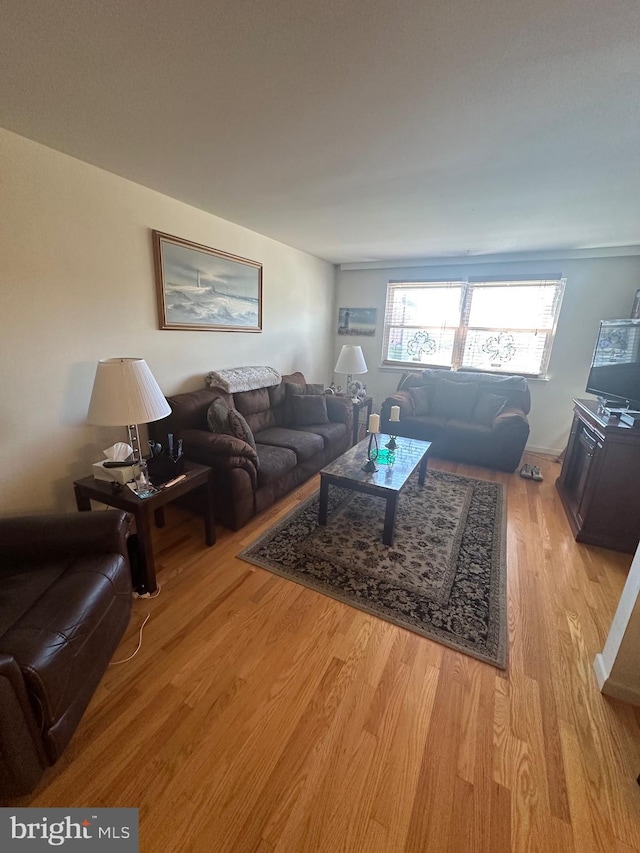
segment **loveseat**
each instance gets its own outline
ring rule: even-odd
[[[528,414],[530,410],[530,394],[527,381],[524,377],[474,372],[427,369],[418,374],[411,374],[403,378],[396,393],[386,398],[381,407],[381,428],[384,432],[433,442],[432,454],[441,458],[513,472],[519,463],[529,435]],[[400,422],[395,424],[390,421],[392,406],[398,406],[400,410]]]
[[[301,372],[283,376],[270,368],[236,368],[207,374],[208,388],[167,397],[172,414],[149,427],[153,440],[166,443],[168,433],[172,433],[175,441],[181,440],[186,459],[212,467],[215,471],[211,484],[217,521],[234,530],[241,528],[253,517],[306,480],[349,448],[352,431],[352,404],[347,398],[324,396],[322,385],[309,385]],[[199,495],[186,495],[184,501],[198,511]],[[222,424],[225,406],[230,414],[226,427]]]
[[[46,767],[55,763],[71,738],[129,622],[132,594],[126,543],[129,516],[119,511],[7,518],[0,520],[0,775],[0,800],[32,791]]]

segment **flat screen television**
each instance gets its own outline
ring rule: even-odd
[[[627,408],[640,409],[640,320],[611,320],[601,321],[587,384],[586,391],[605,399],[615,405]]]

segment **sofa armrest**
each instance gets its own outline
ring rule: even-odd
[[[525,414],[521,409],[515,408],[505,408],[495,417],[491,425],[491,429],[505,434],[515,432],[520,433],[525,432],[528,436],[529,430],[529,425],[528,420]]]
[[[257,452],[246,442],[234,436],[210,432],[205,430],[186,430],[181,433],[183,441],[183,448],[186,458],[198,463],[206,465],[218,471],[239,468],[246,470],[249,474],[253,483],[256,484],[259,461]]]
[[[129,527],[129,515],[119,509],[98,513],[77,513],[28,516],[0,519],[0,557],[27,560],[48,559],[65,555],[96,553],[115,553],[127,557],[126,539]]]
[[[20,667],[11,655],[0,653],[0,799],[5,799],[27,793],[32,790],[48,763],[30,704]]]

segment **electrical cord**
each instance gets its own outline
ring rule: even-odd
[[[139,640],[138,645],[134,652],[128,657],[122,660],[110,662],[109,666],[121,664],[128,662],[133,659],[140,649],[142,644],[142,638],[143,630],[151,615],[151,613],[149,612],[143,622],[139,630]]]

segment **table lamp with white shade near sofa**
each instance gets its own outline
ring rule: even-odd
[[[353,374],[365,374],[368,370],[361,346],[355,345],[343,345],[335,366],[335,372],[347,374],[347,384],[346,388],[348,396],[355,400],[357,399],[358,388],[351,388]]]
[[[127,426],[129,443],[133,451],[132,465],[140,462],[141,458],[138,424],[161,420],[171,413],[171,409],[145,360],[141,358],[112,358],[99,361],[95,377],[88,413],[88,422],[101,426]]]

